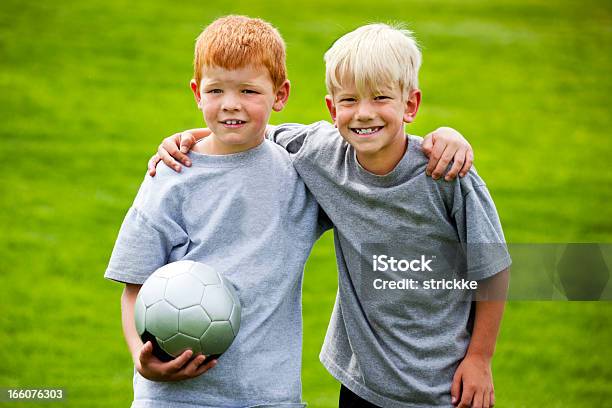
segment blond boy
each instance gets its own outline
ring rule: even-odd
[[[430,278],[446,278],[442,270],[409,274],[418,284],[409,290],[376,291],[380,274],[372,272],[374,247],[379,253],[419,256],[434,253],[436,248],[468,247],[464,269],[450,262],[451,269],[457,267],[458,275],[477,283],[481,294],[483,284],[498,284],[504,293],[510,259],[503,244],[504,238],[495,207],[484,182],[473,169],[452,183],[437,182],[427,177],[427,160],[422,151],[422,138],[404,135],[403,124],[413,122],[422,99],[418,84],[421,54],[410,32],[381,24],[372,24],[358,29],[340,38],[325,55],[326,64],[327,104],[335,126],[322,122],[311,125],[280,125],[269,136],[290,151],[294,166],[334,225],[334,234],[339,273],[339,290],[320,359],[330,373],[342,383],[340,406],[431,407],[461,406],[490,407],[494,402],[491,362],[503,308],[503,300],[471,303],[474,293],[469,290],[428,290],[423,283]],[[175,137],[163,143],[178,159],[177,146],[182,141]],[[467,157],[458,155],[454,168],[461,168]],[[440,258],[448,257],[448,250],[436,253]]]

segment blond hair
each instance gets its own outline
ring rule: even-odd
[[[241,68],[251,65],[258,66],[264,66],[268,72],[276,90],[280,87],[287,78],[285,44],[279,32],[270,24],[260,19],[245,16],[229,15],[218,19],[205,28],[196,41],[194,61],[194,78],[199,88],[202,77],[202,72],[205,68],[214,66],[230,70]]]
[[[412,32],[399,26],[392,26],[385,24],[378,23],[362,26],[340,37],[325,54],[324,58],[326,65],[326,85],[328,93],[332,95],[339,88],[348,81],[356,86],[359,93],[365,94],[369,92],[376,93],[391,86],[399,85],[403,91],[411,91],[418,88],[418,73],[422,59],[421,53]]]

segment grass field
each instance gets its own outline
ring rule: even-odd
[[[612,150],[610,109],[612,100],[612,4],[606,1],[482,0],[452,1],[309,1],[305,7],[289,1],[180,2],[166,1],[1,1],[0,8],[0,231],[0,387],[65,387],[70,407],[128,407],[131,399],[132,364],[121,334],[119,307],[120,286],[102,278],[120,223],[142,180],[148,159],[164,135],[202,124],[188,87],[194,39],[203,26],[218,16],[234,12],[262,17],[276,25],[286,38],[293,90],[289,106],[272,120],[309,122],[325,118],[322,54],[335,38],[358,25],[373,21],[404,21],[415,31],[425,50],[420,84],[425,97],[416,122],[408,131],[421,135],[440,125],[451,125],[465,134],[475,147],[477,168],[489,185],[510,242],[612,242]],[[493,368],[499,407],[612,407],[612,304],[604,302],[511,302],[507,307]],[[303,363],[304,399],[313,407],[335,407],[339,387],[317,361],[335,293],[336,278],[331,235],[327,235],[316,245],[307,267],[304,290],[305,345]],[[5,403],[13,408],[33,404]]]

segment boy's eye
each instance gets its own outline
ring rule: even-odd
[[[348,97],[340,99],[340,102],[355,102],[356,100],[356,99],[351,97]]]
[[[222,90],[220,89],[212,89],[205,92],[207,93],[214,94],[218,94],[222,93]]]
[[[258,94],[260,93],[256,91],[251,89],[246,89],[242,91],[242,93],[247,94]]]
[[[379,95],[374,98],[376,100],[382,100],[391,99],[391,97],[383,95]]]

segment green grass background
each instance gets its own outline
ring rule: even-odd
[[[189,92],[193,41],[203,26],[215,18],[233,12],[266,18],[280,29],[288,45],[288,66],[293,85],[289,106],[272,121],[313,121],[325,118],[322,55],[335,38],[356,26],[373,21],[404,21],[414,30],[425,51],[420,85],[425,95],[417,120],[408,131],[422,135],[442,124],[458,128],[474,145],[478,170],[490,186],[509,242],[612,242],[611,98],[612,6],[608,1],[482,0],[450,1],[342,1],[314,0],[302,5],[289,1],[178,2],[174,1],[42,1],[2,0],[0,8],[0,387],[65,387],[68,401],[44,406],[101,407],[129,406],[132,394],[132,364],[121,334],[119,307],[120,286],[102,278],[120,223],[144,175],[146,162],[163,136],[203,123]],[[510,302],[506,313],[493,364],[498,407],[612,407],[612,304],[604,302]],[[304,399],[314,407],[336,406],[339,385],[324,371],[317,358],[335,294],[336,279],[331,236],[327,235],[316,245],[307,267],[304,290],[305,335],[303,365]],[[31,403],[6,403],[10,407],[35,405]]]

